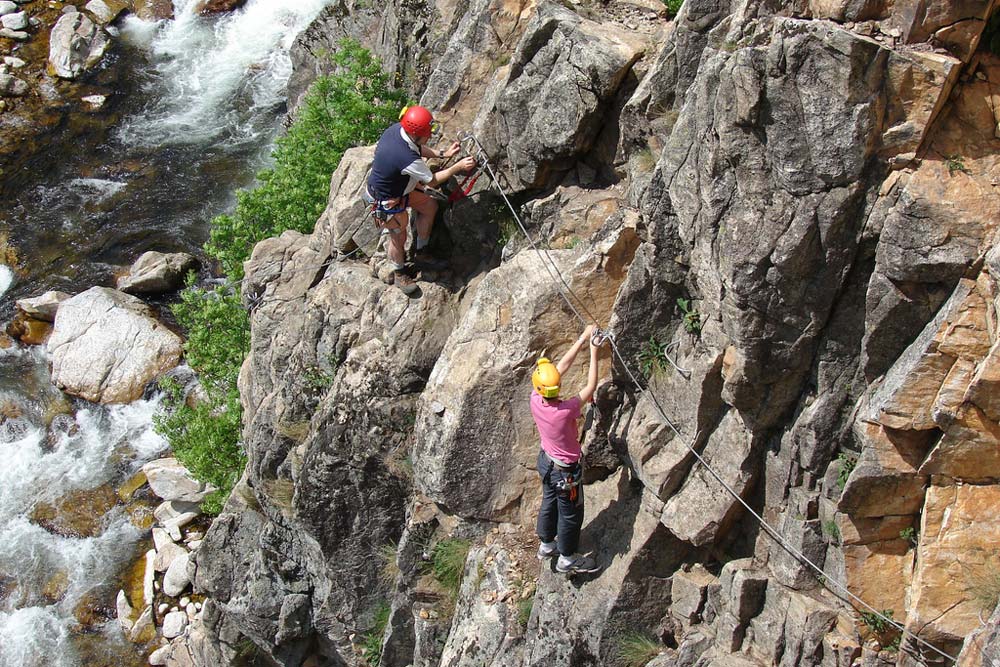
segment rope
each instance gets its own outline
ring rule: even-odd
[[[633,383],[647,394],[664,422],[677,436],[684,445],[719,484],[758,522],[768,535],[792,556],[815,571],[823,587],[838,589],[858,605],[900,632],[903,637],[910,636],[918,643],[944,658],[957,664],[957,657],[942,650],[907,629],[901,624],[866,602],[848,589],[846,585],[830,578],[827,573],[792,545],[738,494],[709,464],[684,436],[678,427],[667,415],[655,394],[647,388],[643,390],[643,386],[629,365],[612,336],[606,336],[615,356]],[[484,165],[492,181],[510,210],[518,226],[533,249],[547,261],[542,262],[551,277],[558,278],[560,295],[583,325],[598,321],[564,279],[557,265],[547,250],[539,248],[501,186],[488,160]],[[590,319],[585,319],[570,298],[570,294],[579,302],[582,310]],[[671,361],[672,365],[679,370],[678,365]]]

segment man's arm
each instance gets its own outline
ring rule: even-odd
[[[594,325],[589,325],[573,345],[559,361],[556,368],[561,376],[570,368],[574,361],[577,354],[582,347],[591,337],[594,329]]]
[[[434,172],[433,179],[425,184],[431,187],[436,187],[447,181],[458,172],[467,173],[476,168],[476,162],[473,157],[469,156],[464,158],[447,168]]]

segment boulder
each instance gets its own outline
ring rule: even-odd
[[[172,650],[170,645],[162,646],[151,653],[148,658],[149,665],[156,667],[167,665],[168,658],[170,657]]]
[[[5,16],[14,13],[18,11],[18,5],[10,0],[0,0],[0,16]]]
[[[109,403],[128,403],[140,397],[148,383],[177,365],[183,352],[181,339],[158,322],[144,303],[134,297],[106,288],[94,287],[62,303],[57,314],[54,329],[47,348],[52,358],[52,382],[67,392],[94,402]]]
[[[29,85],[24,81],[6,73],[0,73],[0,96],[11,97],[21,97],[27,94],[30,89]]]
[[[5,28],[17,31],[25,30],[28,26],[28,20],[27,13],[21,10],[20,12],[10,13],[0,16],[0,23]]]
[[[150,487],[154,494],[166,501],[178,501],[190,503],[197,503],[203,500],[214,488],[194,479],[184,466],[179,463],[176,458],[165,458],[155,460],[145,464],[142,469],[146,476]]]
[[[156,550],[156,557],[154,560],[154,569],[158,572],[166,572],[173,561],[188,554],[188,550],[173,541],[169,541]]]
[[[110,38],[107,32],[92,21],[82,12],[72,12],[61,16],[51,31],[49,54],[49,65],[53,75],[66,79],[75,79],[100,62],[110,45]]]
[[[172,639],[181,635],[189,622],[187,615],[181,611],[176,611],[166,614],[163,620],[161,631],[163,636],[168,639]]]
[[[118,279],[117,288],[121,291],[132,294],[158,294],[174,291],[183,287],[186,276],[191,271],[196,270],[199,264],[197,259],[186,253],[175,253],[167,254],[154,251],[149,251],[142,254],[131,267],[128,273]]]
[[[123,0],[91,0],[85,5],[85,9],[95,16],[98,22],[103,25],[112,23],[122,12],[129,8],[129,4]]]
[[[125,635],[129,634],[135,622],[135,611],[129,602],[124,590],[119,590],[116,599],[116,605],[117,617]]]
[[[154,616],[152,606],[146,606],[129,632],[128,637],[131,642],[139,644],[143,644],[150,641],[155,638],[156,632],[156,627],[154,623]]]
[[[37,297],[22,299],[17,300],[16,304],[19,309],[32,318],[53,323],[60,304],[72,296],[68,294],[60,291],[49,291]]]
[[[241,7],[246,3],[246,0],[200,0],[195,8],[196,13],[207,15],[232,11]]]
[[[190,552],[179,556],[172,561],[163,578],[163,593],[170,597],[177,597],[181,595],[191,582],[189,568]]]
[[[133,0],[133,11],[137,17],[145,21],[169,20],[174,17],[172,0]]]

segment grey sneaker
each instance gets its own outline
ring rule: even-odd
[[[557,572],[570,575],[574,574],[598,572],[601,569],[591,557],[579,554],[575,554],[568,558],[560,555],[555,568]]]
[[[544,560],[558,554],[558,550],[556,545],[553,541],[549,547],[546,543],[541,543],[537,552],[537,558],[540,560]]]

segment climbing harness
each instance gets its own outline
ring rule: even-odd
[[[832,578],[821,568],[790,543],[755,510],[730,486],[693,445],[699,437],[700,431],[689,441],[674,422],[669,418],[656,395],[643,386],[623,355],[614,338],[602,331],[594,333],[603,343],[607,342],[611,347],[612,353],[635,386],[646,393],[661,418],[702,466],[760,525],[773,540],[797,560],[813,570],[822,585],[833,592],[840,592],[872,616],[900,632],[902,637],[911,637],[916,643],[948,660],[957,663],[957,657],[945,652],[906,628],[890,616],[866,602],[842,583]],[[531,247],[543,260],[543,265],[559,291],[562,298],[579,321],[585,325],[598,320],[587,308],[584,302],[570,287],[547,249],[541,248],[532,237],[507,195],[480,142],[473,134],[466,137],[480,151],[482,167],[510,210],[514,220]],[[683,377],[690,378],[690,372],[682,372]],[[680,372],[679,366],[671,360],[671,364]]]

